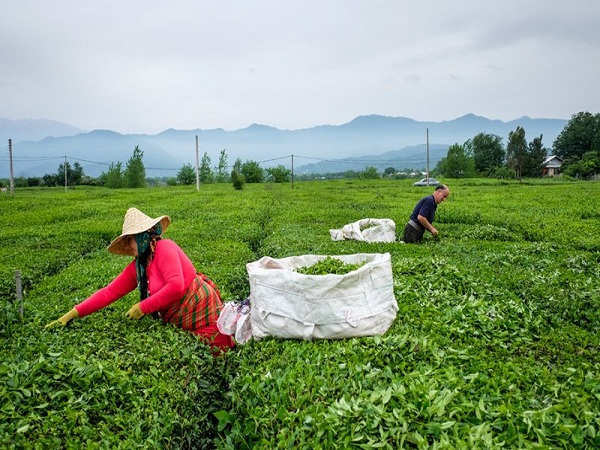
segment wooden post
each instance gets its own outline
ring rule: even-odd
[[[199,148],[198,137],[196,134],[196,187],[198,192],[200,187],[199,172]]]
[[[10,193],[14,195],[14,177],[13,170],[12,149],[12,139],[8,139],[9,147],[9,152],[10,172],[10,182],[9,180],[10,188]]]

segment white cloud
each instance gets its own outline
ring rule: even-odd
[[[475,0],[409,2],[393,0],[292,2],[265,0],[251,2],[157,1],[76,1],[0,0],[3,5],[3,25],[0,29],[0,54],[4,65],[0,74],[0,118],[46,118],[66,122],[85,129],[108,128],[123,132],[157,133],[167,128],[241,128],[255,122],[288,129],[347,122],[358,115],[375,114],[410,117],[419,120],[448,120],[470,112],[507,121],[522,116],[568,118],[577,111],[597,112],[600,38],[600,3],[594,0],[578,0],[568,3],[557,0],[503,1],[483,2]]]

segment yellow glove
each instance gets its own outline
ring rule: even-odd
[[[126,317],[133,320],[139,320],[142,316],[143,318],[144,314],[141,310],[139,301],[138,303],[134,304],[126,314]]]
[[[79,317],[79,315],[78,311],[74,308],[67,313],[58,319],[52,322],[48,323],[45,327],[46,328],[52,328],[58,325],[63,326],[63,327],[69,324],[68,323],[74,319]]]

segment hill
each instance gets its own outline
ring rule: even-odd
[[[383,153],[378,155],[365,155],[353,158],[337,159],[322,159],[317,162],[299,166],[294,169],[296,173],[313,174],[338,173],[345,172],[350,170],[357,171],[362,171],[368,167],[374,167],[381,172],[387,168],[392,167],[398,170],[403,169],[408,169],[421,170],[427,167],[427,147],[425,143],[424,145],[408,146],[402,149]],[[440,159],[446,156],[448,145],[434,144],[429,146],[429,166],[431,170]]]
[[[525,117],[505,122],[469,114],[453,120],[438,122],[421,122],[403,117],[391,117],[376,115],[360,116],[343,125],[323,125],[299,130],[282,130],[265,125],[253,124],[243,129],[228,131],[222,129],[166,130],[156,135],[138,134],[122,134],[107,130],[84,132],[68,125],[49,121],[20,121],[18,125],[6,119],[0,119],[0,138],[4,140],[13,139],[13,162],[15,176],[39,176],[56,171],[66,156],[70,164],[79,161],[87,175],[96,176],[107,169],[109,165],[121,161],[124,165],[138,144],[143,152],[148,176],[173,176],[185,163],[196,164],[196,136],[199,136],[199,155],[208,154],[213,165],[217,164],[221,150],[225,149],[231,166],[236,159],[258,161],[265,167],[282,164],[290,168],[293,156],[296,171],[319,173],[352,169],[361,170],[367,166],[425,168],[425,146],[428,129],[430,148],[430,167],[434,165],[445,153],[447,147],[455,143],[462,143],[482,132],[499,135],[506,141],[509,132],[521,125],[525,130],[528,141],[542,134],[544,146],[550,147],[568,121],[560,119],[534,119]],[[8,177],[7,152],[0,155],[0,178]],[[61,130],[65,135],[56,136]],[[42,134],[52,132],[41,139]]]
[[[79,129],[70,125],[57,121],[41,119],[29,119],[11,120],[4,118],[0,118],[0,137],[4,140],[12,139],[14,143],[26,140],[39,140],[48,137],[56,137],[69,136],[84,132],[84,130]]]

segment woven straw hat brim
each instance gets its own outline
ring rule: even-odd
[[[126,239],[129,236],[137,234],[146,231],[155,225],[160,222],[162,227],[163,233],[167,229],[171,222],[170,217],[165,215],[155,218],[150,217],[135,208],[129,208],[125,216],[122,230],[122,234],[113,240],[108,247],[108,251],[115,254],[130,256],[135,256]]]

